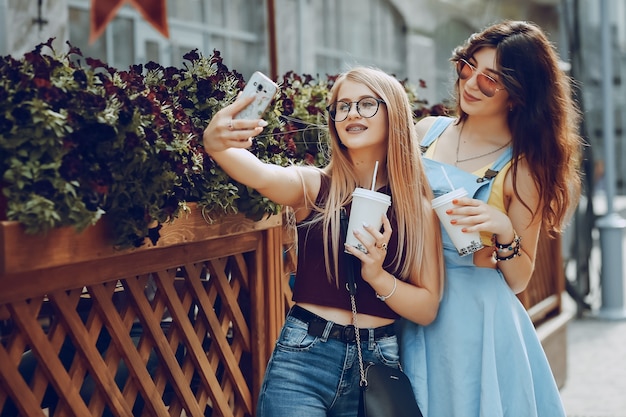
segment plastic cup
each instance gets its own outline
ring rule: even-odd
[[[382,228],[382,217],[387,211],[391,204],[391,196],[382,193],[362,188],[356,188],[352,194],[352,203],[346,239],[346,243],[355,247],[365,253],[367,253],[365,246],[354,236],[353,231],[358,230],[362,235],[362,239],[369,243],[373,243],[374,238],[363,227],[364,223],[370,225],[376,229]]]
[[[468,195],[467,191],[461,187],[432,200],[432,206],[456,248],[459,255],[464,256],[471,254],[475,252],[483,247],[479,232],[475,232],[467,233],[462,231],[463,226],[452,224],[450,222],[455,216],[446,215],[446,210],[455,206],[451,203],[455,199],[460,198]]]

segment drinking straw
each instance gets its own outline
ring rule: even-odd
[[[448,176],[444,166],[441,166],[441,168],[446,179],[449,185],[452,190],[455,190],[455,188],[452,183],[449,177]]]
[[[371,189],[373,191],[375,191],[376,179],[378,167],[379,162],[378,159],[375,163],[375,165],[372,182]]]

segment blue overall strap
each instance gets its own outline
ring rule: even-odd
[[[491,166],[487,169],[483,175],[483,177],[479,177],[476,181],[479,183],[492,180],[500,171],[512,158],[512,148],[510,145]]]
[[[506,149],[494,163],[491,168],[492,169],[498,171],[499,171],[511,160],[513,155],[513,151],[511,146],[508,146]]]
[[[443,132],[455,119],[450,117],[441,116],[436,118],[436,119],[427,132],[421,142],[422,152],[424,152]]]

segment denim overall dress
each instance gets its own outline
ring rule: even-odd
[[[403,368],[410,378],[420,407],[426,417],[566,417],[552,372],[532,322],[522,304],[507,284],[499,269],[477,267],[473,263],[473,256],[459,256],[447,233],[442,229],[446,273],[443,296],[437,317],[429,326],[422,326],[403,319],[400,326],[400,352]],[[472,197],[487,202],[495,175],[511,160],[512,152],[510,146],[481,177],[425,157],[423,161],[435,197],[451,191],[449,183],[442,171],[442,166],[455,188],[464,187]],[[422,146],[428,147],[455,119],[439,117],[424,137]]]

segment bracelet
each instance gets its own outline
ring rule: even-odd
[[[516,257],[517,256],[521,256],[521,253],[518,251],[520,250],[513,250],[515,251],[511,254],[507,256],[503,257],[498,256],[496,252],[494,251],[493,257],[495,260],[496,261],[504,261],[512,259]]]
[[[515,230],[514,231],[514,237],[513,241],[507,244],[502,244],[497,241],[496,234],[492,234],[492,242],[493,244],[496,248],[498,252],[502,252],[506,250],[510,251],[513,250],[520,245],[521,237],[517,234]]]
[[[494,244],[493,258],[496,262],[509,260],[521,255],[521,249],[522,247],[521,242],[521,238],[514,230],[514,238],[512,242],[505,245],[499,243],[498,244],[495,233],[492,237],[492,241]],[[500,253],[506,251],[513,251],[510,255],[500,257],[499,254]]]
[[[384,302],[394,294],[397,288],[397,280],[396,278],[392,276],[393,280],[394,283],[393,288],[389,294],[385,296],[382,296],[377,293],[375,293],[376,297],[380,300]]]

